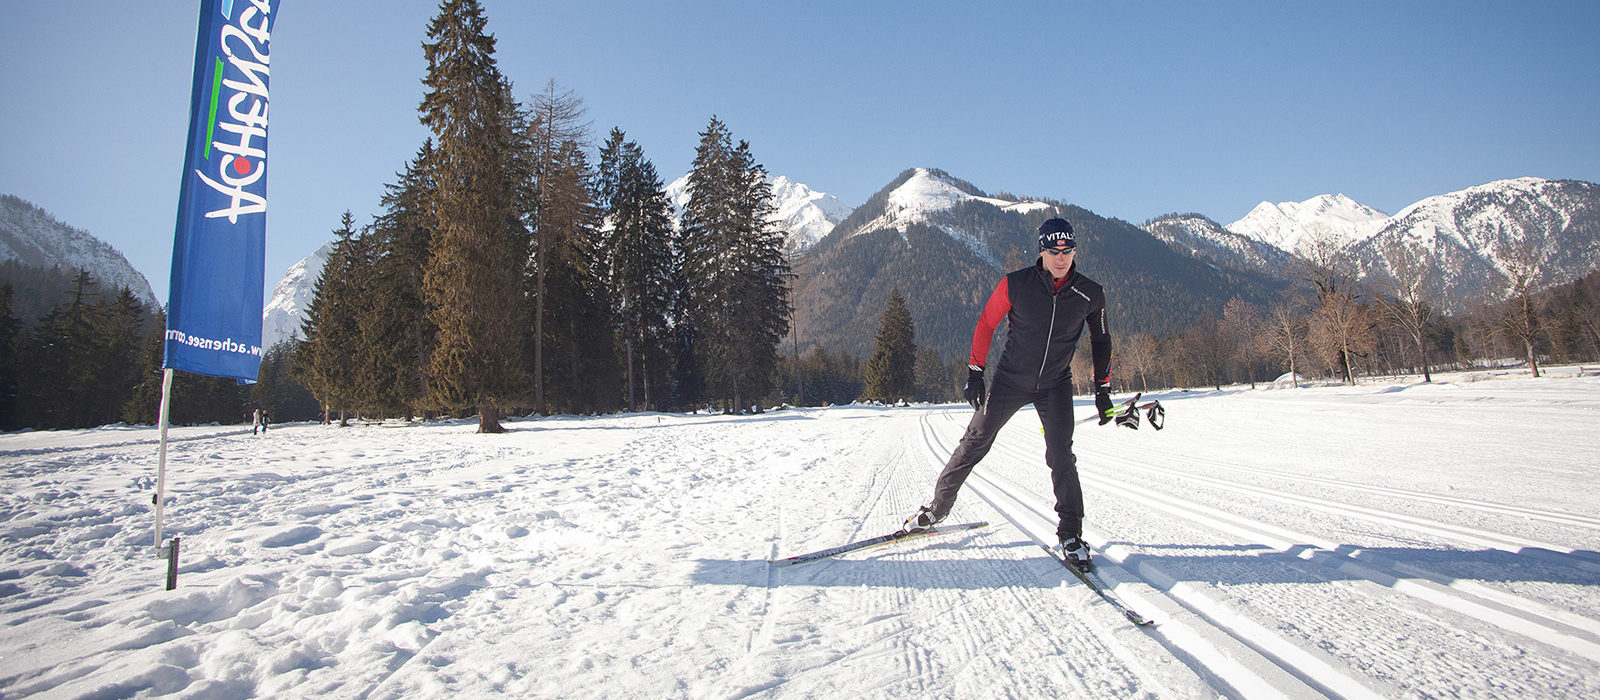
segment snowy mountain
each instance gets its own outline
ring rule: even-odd
[[[910,176],[888,193],[881,211],[872,219],[853,228],[848,235],[853,236],[885,230],[905,231],[910,225],[921,224],[936,227],[995,267],[1003,267],[1000,256],[989,244],[988,232],[963,220],[962,212],[972,206],[986,206],[1005,213],[1021,215],[1055,210],[1052,204],[1032,200],[1014,201],[990,197],[968,184],[937,170],[918,168],[910,171]]]
[[[1352,251],[1362,277],[1381,287],[1393,280],[1394,259],[1403,249],[1427,262],[1436,278],[1431,286],[1442,311],[1463,311],[1495,296],[1505,283],[1515,257],[1533,255],[1541,268],[1537,289],[1565,283],[1600,268],[1600,186],[1588,182],[1521,178],[1494,182],[1421,200],[1391,217],[1340,195],[1323,195],[1299,203],[1261,204],[1245,217],[1224,227],[1198,214],[1169,215],[1147,222],[1145,228],[1177,251],[1232,269],[1255,270],[1286,279],[1286,263],[1316,236],[1329,235]]]
[[[798,253],[807,251],[849,215],[853,208],[832,195],[819,191],[781,175],[767,178],[772,190],[777,221],[788,233],[788,246],[791,251]],[[665,190],[677,213],[681,213],[689,199],[687,174],[671,182]]]
[[[118,250],[84,231],[67,225],[33,204],[12,195],[0,195],[0,260],[15,260],[26,265],[45,268],[58,267],[64,271],[82,269],[89,271],[100,283],[103,292],[128,287],[150,310],[161,306],[145,276],[136,270]]]
[[[1361,204],[1341,194],[1331,195],[1324,194],[1301,202],[1286,202],[1274,204],[1263,201],[1243,218],[1228,225],[1227,230],[1291,253],[1301,253],[1308,242],[1322,235],[1329,235],[1349,246],[1358,244],[1375,234],[1388,215],[1378,210]]]
[[[1059,216],[1071,221],[1080,242],[1082,271],[1116,292],[1107,301],[1120,332],[1177,332],[1205,312],[1219,313],[1230,296],[1237,294],[1253,300],[1263,299],[1275,289],[1260,273],[1223,270],[1177,252],[1147,232],[1122,221],[1104,218],[1078,207],[1054,201],[989,195],[970,183],[937,169],[915,168],[902,173],[844,220],[799,263],[794,295],[795,323],[802,343],[864,356],[871,352],[879,317],[892,290],[899,288],[913,317],[918,344],[936,348],[946,361],[965,358],[977,313],[1002,274],[1032,263],[1037,254],[1036,228],[1047,218]]]
[[[1230,231],[1208,217],[1192,213],[1167,215],[1147,222],[1144,228],[1157,238],[1165,242],[1177,251],[1222,267],[1238,270],[1260,270],[1281,272],[1291,257],[1288,252],[1273,245]]]
[[[1571,281],[1600,268],[1600,185],[1579,181],[1530,178],[1497,181],[1416,202],[1388,220],[1365,241],[1353,248],[1364,274],[1378,282],[1392,278],[1393,259],[1403,248],[1413,251],[1438,272],[1435,288],[1447,311],[1462,311],[1488,298],[1497,298],[1519,257],[1538,264],[1539,274],[1534,287],[1545,288]]]
[[[300,337],[300,329],[311,301],[315,285],[330,254],[333,243],[329,242],[290,267],[274,288],[273,294],[263,310],[263,347],[270,349],[279,343]]]

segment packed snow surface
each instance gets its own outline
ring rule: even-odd
[[[175,429],[170,447],[166,535],[181,537],[179,588],[163,591],[165,564],[154,555],[152,497],[157,455],[155,430],[125,427],[0,435],[0,696],[91,697],[837,697],[1600,697],[1600,375],[1565,367],[1544,378],[1489,373],[1443,375],[1439,382],[1161,393],[1166,429],[1080,426],[1076,443],[1101,583],[1155,624],[1136,628],[1047,556],[1054,525],[1036,417],[1021,412],[966,484],[951,521],[989,521],[987,528],[782,568],[767,561],[891,531],[929,496],[933,479],[972,413],[966,406],[839,407],[736,416],[650,414],[509,420],[507,435],[475,435],[472,421],[351,426],[283,425],[260,437],[234,425]]]

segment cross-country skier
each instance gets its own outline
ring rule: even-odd
[[[927,529],[947,516],[966,477],[992,446],[998,432],[1021,407],[1033,403],[1042,424],[1059,521],[1057,535],[1063,560],[1082,571],[1093,569],[1089,549],[1081,537],[1084,511],[1081,487],[1072,450],[1073,418],[1070,364],[1083,330],[1088,327],[1092,354],[1096,409],[1102,426],[1111,421],[1114,408],[1110,398],[1109,373],[1111,346],[1103,287],[1075,270],[1076,242],[1069,222],[1051,217],[1038,228],[1040,257],[1032,266],[1006,274],[991,295],[977,323],[972,340],[965,397],[977,411],[936,482],[932,501],[904,522],[907,532]],[[985,364],[994,333],[1002,318],[1009,320],[1009,328],[992,383],[985,391]]]

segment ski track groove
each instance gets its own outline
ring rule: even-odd
[[[1142,667],[1146,663],[1120,645],[1108,631],[1124,624],[1126,619],[1116,611],[1098,615],[1099,607],[1086,615],[1045,614],[1039,607],[1039,598],[1025,595],[1019,587],[1029,578],[1035,585],[1048,589],[1046,605],[1081,604],[1064,598],[1087,596],[1097,603],[1099,599],[1080,586],[1068,586],[1069,575],[1055,566],[1040,568],[1031,563],[1036,559],[1019,559],[1007,567],[1002,575],[1017,579],[1002,588],[1012,601],[1012,605],[994,606],[1014,614],[1019,610],[1027,612],[1029,620],[1038,631],[1038,636],[1050,641],[1049,655],[1067,666],[1067,671],[1051,665],[1057,682],[1073,688],[1073,696],[1091,697],[1112,695],[1123,696],[1150,691],[1141,686],[1158,686],[1152,675],[1135,673],[1126,669]],[[1097,654],[1112,654],[1123,662],[1121,685],[1112,687],[1090,687],[1084,683],[1090,675],[1076,660],[1086,658],[1097,658]],[[920,421],[921,452],[936,474],[943,466],[951,450],[941,448],[939,439],[934,434],[931,415],[925,414]],[[991,500],[985,499],[996,512],[1025,534],[1029,531]],[[1092,640],[1097,648],[1086,649],[1064,643],[1068,640]],[[995,537],[1001,523],[991,523],[988,537]],[[1064,621],[1076,627],[1071,634],[1065,634],[1061,628]],[[1055,524],[1052,518],[1046,528],[1053,533]]]
[[[1234,612],[1223,602],[1193,586],[1177,582],[1136,565],[1129,570],[1125,560],[1103,550],[1097,569],[1104,581],[1107,573],[1118,579],[1132,578],[1131,574],[1190,611],[1205,623],[1227,635],[1317,693],[1341,697],[1383,697],[1355,678],[1319,650],[1300,647],[1262,625]],[[1276,687],[1282,685],[1248,670],[1247,665],[1218,657],[1200,635],[1185,629],[1169,639],[1190,658],[1209,657],[1205,674],[1232,680],[1244,688]],[[1041,521],[1050,520],[1041,513],[1054,511],[1017,494],[997,478],[974,474],[982,483],[974,484],[985,499],[997,504],[1004,499]],[[1158,624],[1164,634],[1174,623],[1183,629],[1187,622],[1170,620]],[[1147,599],[1129,594],[1133,607],[1145,607]],[[1089,531],[1085,539],[1104,541]],[[1107,587],[1121,594],[1121,584]],[[1114,564],[1115,568],[1105,566],[1108,560]]]
[[[1080,454],[1103,457],[1120,467],[1138,470],[1202,484],[1214,488],[1349,518],[1465,542],[1521,555],[1539,558],[1600,573],[1600,561],[1592,554],[1550,543],[1523,537],[1500,534],[1481,529],[1455,525],[1420,517],[1386,511],[1348,503],[1329,503],[1322,500],[1267,488],[1232,482],[1222,479],[1180,472],[1118,458],[1111,453],[1093,449],[1079,450]]]
[[[1589,658],[1600,650],[1586,635],[1574,636],[1573,626],[1583,626],[1588,620],[1574,620],[1575,615],[1542,615],[1547,606],[1507,595],[1511,601],[1479,601],[1469,594],[1442,585],[1411,582],[1396,572],[1381,572],[1381,564],[1362,561],[1339,551],[1347,548],[1325,547],[1310,554],[1301,546],[1301,561],[1345,574],[1388,590],[1417,598],[1440,607],[1547,642],[1548,635],[1569,643],[1562,647]],[[1321,649],[1303,648],[1245,616],[1234,613],[1228,600],[1205,594],[1197,585],[1181,582],[1146,563],[1133,563],[1139,578],[1218,628],[1322,692],[1341,694],[1389,694],[1390,689],[1374,690],[1350,675],[1352,668]],[[994,487],[1000,495],[982,494],[1000,510],[1009,511],[996,499],[1009,499],[1034,515],[1042,527],[1053,526],[1053,509],[1017,496],[1018,489],[998,483],[1002,477],[975,469],[969,483]],[[1026,449],[1002,436],[992,453],[1007,454],[1022,463],[1042,461],[1042,449]],[[1080,470],[1085,485],[1120,495],[1146,494],[1146,489],[1110,482]],[[1194,511],[1183,499],[1165,498],[1153,504],[1167,514],[1188,515]],[[1113,558],[1119,565],[1131,559],[1127,550],[1102,547],[1102,558]],[[1194,668],[1205,678],[1238,676],[1238,670]],[[1222,527],[1222,532],[1259,540],[1254,532]],[[1005,517],[1026,529],[1010,512]],[[1308,537],[1287,537],[1303,543]],[[929,441],[937,455],[942,450]],[[1192,655],[1183,662],[1199,660]]]
[[[1543,643],[1560,642],[1559,646],[1600,663],[1599,621],[1561,611],[1534,600],[1502,592],[1469,582],[1450,582],[1446,576],[1370,554],[1362,558],[1364,551],[1257,521],[1253,521],[1162,494],[1122,488],[1124,496],[1200,524],[1252,541],[1261,543],[1326,568],[1448,608]],[[1107,491],[1118,490],[1102,478],[1088,477],[1084,481]]]
[[[1218,460],[1173,454],[1146,447],[1119,445],[1117,457],[1124,458],[1133,454],[1143,455],[1147,463],[1154,459],[1169,463],[1179,463],[1269,477],[1300,483],[1321,485],[1363,493],[1393,497],[1416,502],[1436,504],[1471,510],[1600,530],[1600,518],[1586,516],[1582,514],[1490,502],[1383,486],[1363,484],[1325,477],[1291,474],[1278,470],[1232,464]],[[1176,476],[1185,474],[1176,470],[1164,469]],[[1092,447],[1088,451],[1105,453]]]
[[[1084,485],[1144,503],[1166,514],[1178,515],[1203,526],[1253,541],[1265,539],[1269,545],[1321,570],[1353,577],[1361,583],[1400,594],[1524,636],[1538,644],[1548,644],[1591,661],[1600,660],[1600,645],[1594,637],[1600,622],[1520,596],[1470,581],[1451,582],[1449,578],[1412,564],[1397,562],[1359,548],[1331,543],[1183,499],[1080,471]],[[1213,487],[1341,514],[1345,512],[1315,500],[1266,489],[1129,462],[1125,456],[1102,449],[1074,450],[1081,455],[1104,458],[1108,464],[1131,467]],[[1495,533],[1475,531],[1480,540],[1501,541],[1505,550],[1546,559],[1557,557],[1568,566],[1587,569],[1589,563],[1580,557],[1563,557],[1564,548]],[[1359,517],[1393,527],[1437,535],[1455,533],[1464,528],[1363,507]],[[1198,587],[1173,578],[1147,563],[1139,562],[1133,566],[1143,580],[1173,596],[1193,597]],[[1010,454],[1022,462],[1042,461],[1042,449],[1025,449],[1014,442],[997,442],[995,450]],[[1107,547],[1103,554],[1126,561],[1132,557],[1127,547]],[[1238,471],[1294,480],[1294,476],[1242,467]],[[1201,604],[1210,610],[1227,609],[1228,603],[1216,600]],[[1179,599],[1189,608],[1215,624],[1211,615]],[[1291,563],[1292,567],[1318,577],[1318,570]],[[991,482],[997,477],[975,473],[975,477]],[[1484,506],[1493,506],[1464,499],[1446,499]],[[1570,674],[1571,669],[1551,669],[1555,674]],[[1395,490],[1351,488],[1376,493]],[[1521,509],[1558,517],[1565,514]],[[1054,512],[1039,504],[1038,513]],[[1259,651],[1260,645],[1242,639]],[[1218,463],[1216,467],[1235,467]]]

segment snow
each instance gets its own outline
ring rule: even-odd
[[[858,235],[885,230],[898,230],[904,238],[906,227],[914,223],[926,224],[941,230],[994,267],[1001,267],[999,259],[977,233],[965,229],[949,213],[959,205],[970,202],[982,202],[1011,213],[1022,215],[1033,211],[1052,208],[1049,204],[1031,201],[1015,202],[1002,199],[976,196],[965,192],[948,179],[926,168],[917,168],[909,178],[888,195],[883,214],[856,229],[851,235]]]
[[[772,203],[775,210],[773,219],[777,226],[788,233],[786,248],[797,253],[805,251],[818,242],[851,213],[852,208],[833,195],[812,189],[803,183],[781,176],[768,176],[768,182],[772,188]],[[680,215],[689,200],[689,173],[674,180],[664,188],[669,200]]]
[[[339,427],[293,423],[256,437],[237,425],[177,428],[170,444],[168,534],[182,537],[178,590],[163,591],[165,565],[152,551],[156,431],[140,427],[1,434],[0,561],[0,696],[669,697],[1082,697],[1345,696],[1596,697],[1600,692],[1600,371],[1559,367],[1541,380],[1513,371],[1441,374],[1433,385],[1404,381],[1302,389],[1157,392],[1168,414],[1164,431],[1083,425],[1076,443],[1101,581],[1156,624],[1136,629],[1045,555],[1054,528],[1041,437],[1025,408],[968,481],[950,519],[993,523],[980,530],[780,569],[766,561],[889,531],[923,501],[971,411],[961,406],[795,408],[749,417],[651,414],[509,420],[507,435],[475,435],[473,420]]]
[[[1324,194],[1301,202],[1261,203],[1243,218],[1226,226],[1227,230],[1271,245],[1287,252],[1299,253],[1313,236],[1325,233],[1346,246],[1358,244],[1378,233],[1389,218],[1387,214],[1359,203],[1342,194],[1330,195]]]
[[[118,250],[88,233],[59,221],[43,210],[13,195],[0,195],[0,260],[16,260],[23,264],[36,267],[57,267],[69,272],[80,269],[88,270],[100,281],[100,290],[109,294],[118,289],[129,288],[148,309],[161,305],[144,275],[137,271]]]
[[[263,347],[270,349],[278,344],[301,336],[300,331],[314,296],[315,286],[332,251],[333,243],[328,242],[290,267],[276,285],[269,301],[263,309]]]

